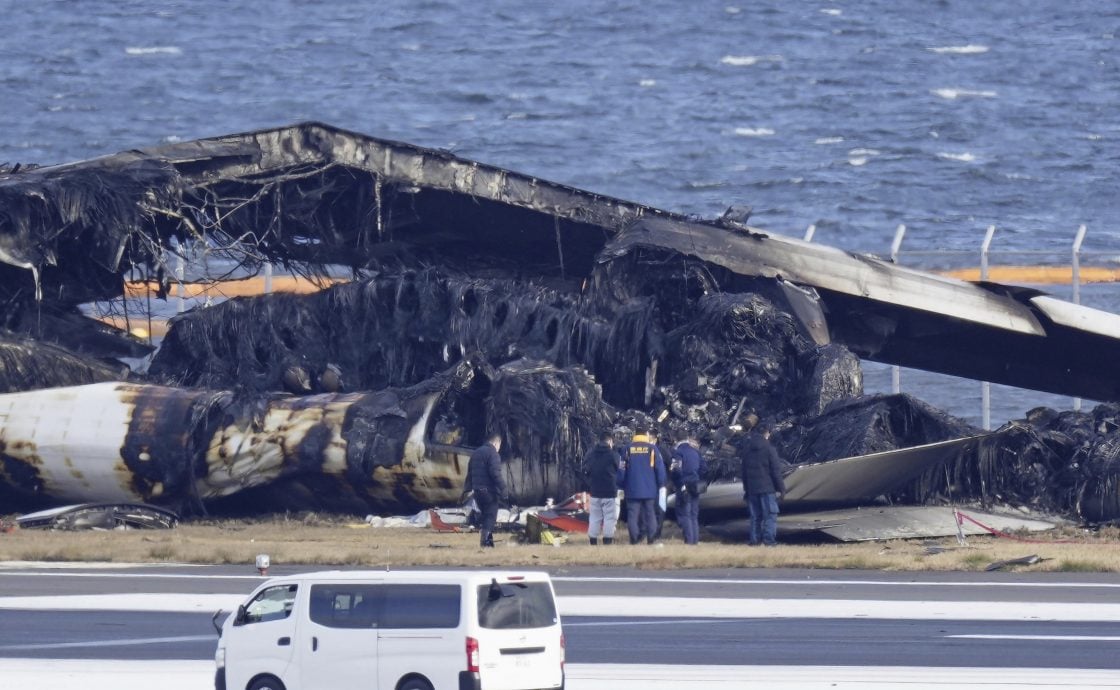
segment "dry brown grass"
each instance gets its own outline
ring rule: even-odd
[[[370,528],[359,522],[310,515],[297,518],[191,523],[169,531],[54,532],[23,530],[0,534],[0,561],[80,561],[251,564],[258,553],[269,553],[273,565],[292,564],[324,566],[529,566],[554,568],[575,565],[631,567],[643,569],[792,568],[855,569],[903,571],[979,571],[994,562],[1035,554],[1046,560],[1016,569],[1033,571],[1120,572],[1120,530],[1113,528],[1094,534],[1071,528],[1057,530],[1044,536],[1030,535],[1043,543],[1031,543],[991,537],[970,537],[967,546],[958,546],[955,539],[779,546],[775,548],[749,548],[744,545],[708,541],[692,548],[682,544],[674,527],[667,526],[663,548],[622,544],[592,547],[580,535],[559,546],[517,543],[511,534],[498,534],[496,549],[479,550],[475,533],[442,533],[420,528]]]

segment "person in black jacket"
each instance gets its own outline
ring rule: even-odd
[[[590,495],[590,512],[588,534],[591,545],[596,545],[601,535],[604,544],[612,544],[618,518],[616,497],[618,488],[616,482],[620,459],[619,455],[613,448],[613,435],[609,430],[600,435],[598,444],[587,453],[584,459],[584,472]]]
[[[782,474],[783,462],[769,441],[770,429],[766,424],[760,424],[742,446],[741,455],[744,498],[749,505],[751,521],[749,544],[756,547],[760,542],[768,546],[776,546],[778,500],[786,491]]]
[[[488,439],[486,443],[476,449],[470,456],[466,481],[466,489],[473,491],[481,515],[480,536],[480,547],[494,547],[493,533],[500,504],[508,501],[507,488],[503,478],[499,452],[501,445],[501,436],[493,433]]]
[[[696,545],[699,539],[698,513],[700,492],[699,485],[702,475],[706,473],[706,464],[699,450],[699,443],[695,436],[690,435],[679,443],[673,451],[670,469],[670,474],[676,489],[676,498],[675,511],[685,544]]]

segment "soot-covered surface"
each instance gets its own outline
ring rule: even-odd
[[[777,425],[777,441],[788,461],[808,463],[957,438],[976,430],[908,396],[863,397],[858,355],[965,375],[1006,376],[1014,386],[1037,380],[1041,388],[1107,396],[1117,382],[1079,366],[1051,372],[1052,346],[1078,347],[1102,356],[1115,348],[1108,332],[1082,335],[1056,321],[1070,315],[1038,306],[1033,292],[961,283],[761,233],[732,216],[702,222],[405,144],[386,142],[313,123],[174,145],[55,168],[0,171],[0,303],[4,304],[0,353],[0,390],[12,392],[117,379],[115,361],[145,354],[148,344],[82,315],[79,305],[121,297],[125,278],[150,280],[164,298],[173,284],[173,258],[190,246],[225,261],[231,274],[253,273],[268,263],[310,276],[349,274],[353,281],[309,295],[277,294],[234,299],[175,317],[149,369],[126,374],[133,381],[213,391],[236,404],[249,429],[280,396],[308,396],[302,407],[328,404],[318,396],[420,389],[467,367],[471,384],[448,387],[422,433],[435,446],[466,449],[498,430],[516,498],[526,504],[581,489],[581,459],[598,431],[613,428],[620,442],[636,429],[654,426],[666,445],[687,434],[697,434],[711,458],[711,479],[737,477],[730,423],[762,420]],[[1102,523],[1120,517],[1115,480],[1117,437],[1111,407],[1089,415],[1039,414],[1007,428],[892,497],[919,502],[959,499],[1021,503]],[[370,487],[368,472],[339,483],[298,460],[268,487],[251,482],[210,504],[224,510],[320,507],[380,509],[424,500],[424,477],[394,478],[402,486]],[[0,490],[35,502],[52,496],[21,494],[15,476],[26,468],[7,437]],[[383,432],[386,451],[373,463],[396,464],[412,428]],[[330,441],[324,436],[301,440],[299,454],[330,453]],[[158,499],[190,508],[198,489],[182,488]],[[153,305],[118,302],[142,323],[153,317]],[[195,476],[205,464],[192,455],[181,470]]]

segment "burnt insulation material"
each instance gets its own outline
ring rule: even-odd
[[[0,263],[0,303],[27,304],[29,295],[48,293],[52,301],[74,304],[110,298],[121,294],[120,274],[132,266],[155,266],[161,258],[160,221],[168,220],[157,209],[175,208],[181,195],[181,183],[176,171],[167,163],[137,155],[95,168],[50,168],[0,177],[0,252],[9,258]],[[30,268],[41,272],[38,285]]]
[[[980,441],[974,452],[964,454],[945,467],[930,472],[897,498],[924,503],[943,501],[976,501],[985,506],[1006,504],[1030,507],[1042,512],[1067,516],[1091,524],[1120,523],[1120,404],[1109,403],[1096,406],[1091,413],[1059,412],[1046,408],[1031,410],[1025,419],[1013,421]]]
[[[324,372],[333,365],[347,390],[370,390],[416,383],[474,353],[494,366],[527,356],[559,367],[584,366],[601,386],[605,400],[618,407],[644,407],[670,402],[674,391],[681,391],[689,405],[715,401],[726,411],[746,395],[758,409],[795,409],[802,399],[819,400],[820,393],[803,389],[812,379],[799,372],[814,372],[817,352],[798,334],[789,317],[761,297],[750,295],[707,295],[695,303],[692,318],[667,335],[658,324],[658,305],[648,298],[619,304],[610,319],[588,314],[574,298],[545,288],[504,279],[483,280],[448,276],[434,270],[380,276],[363,282],[339,285],[312,295],[275,294],[257,298],[241,298],[176,317],[149,373],[164,383],[217,388],[246,388],[259,391],[286,389],[295,393],[321,392]]]
[[[692,318],[666,336],[668,382],[679,391],[683,400],[693,404],[720,397],[726,403],[746,398],[749,408],[783,416],[800,413],[805,406],[814,411],[822,400],[862,393],[859,360],[838,346],[827,349],[827,361],[820,361],[821,351],[801,335],[791,316],[760,295],[717,293],[703,296],[693,304]],[[826,377],[825,370],[834,372]]]
[[[0,393],[8,393],[35,390],[41,388],[71,386],[107,381],[128,379],[129,368],[119,363],[105,362],[76,354],[61,347],[40,341],[20,337],[0,331]]]
[[[772,424],[775,430],[771,440],[784,460],[795,465],[816,463],[959,438],[974,434],[977,430],[966,423],[906,394],[856,397],[833,402],[822,415],[807,414],[802,417],[771,416],[767,410],[753,410],[743,416],[740,420],[747,429],[753,422],[764,421]],[[740,478],[739,446],[746,438],[745,434],[730,435],[722,430],[706,438],[706,445],[713,452],[709,462],[709,480],[736,480]]]
[[[778,430],[773,439],[784,457],[796,464],[814,463],[965,437],[979,433],[976,428],[907,394],[869,396],[838,401],[829,406],[823,414]]]
[[[566,496],[582,489],[581,463],[586,453],[594,445],[597,433],[613,426],[615,414],[602,400],[601,390],[592,377],[580,367],[558,368],[544,361],[520,360],[505,365],[496,372],[486,405],[491,431],[501,432],[505,456],[524,459],[517,468],[511,467],[510,483],[521,496],[531,497]]]
[[[177,317],[149,371],[155,378],[184,385],[219,387],[243,386],[256,390],[293,389],[297,394],[322,390],[321,375],[331,363],[337,367],[344,386],[350,390],[375,390],[389,386],[408,385],[427,378],[474,352],[495,365],[525,356],[543,359],[559,366],[596,361],[611,344],[619,361],[627,355],[628,339],[612,335],[612,329],[627,331],[630,324],[614,325],[580,316],[572,299],[541,287],[504,280],[481,280],[446,276],[434,269],[393,275],[340,285],[309,295],[275,294],[257,298],[241,298]]]

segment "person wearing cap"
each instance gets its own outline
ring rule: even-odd
[[[621,463],[616,479],[618,485],[623,489],[627,506],[627,525],[631,544],[636,544],[644,537],[650,545],[655,542],[657,533],[656,503],[660,490],[666,485],[667,475],[663,456],[649,434],[641,433],[635,435],[621,454]]]
[[[616,481],[619,468],[619,455],[613,448],[613,435],[609,430],[600,434],[598,444],[587,453],[584,459],[584,472],[590,496],[588,537],[591,545],[597,545],[600,536],[605,544],[612,544],[618,517],[616,497],[618,488]]]
[[[744,490],[744,498],[748,504],[751,518],[749,544],[755,547],[761,543],[770,546],[776,545],[777,519],[779,512],[779,500],[786,490],[782,474],[783,462],[770,442],[770,427],[760,423],[741,446],[742,481]]]
[[[485,443],[472,452],[469,461],[465,489],[472,490],[480,512],[480,547],[494,547],[493,534],[500,503],[508,501],[507,488],[503,477],[499,452],[501,445],[501,438],[499,434],[492,434]]]
[[[707,470],[702,456],[699,451],[699,441],[691,435],[681,441],[672,452],[671,469],[670,473],[676,490],[675,512],[685,543],[691,545],[697,544],[699,539],[698,511],[700,490],[699,485],[701,477]]]

